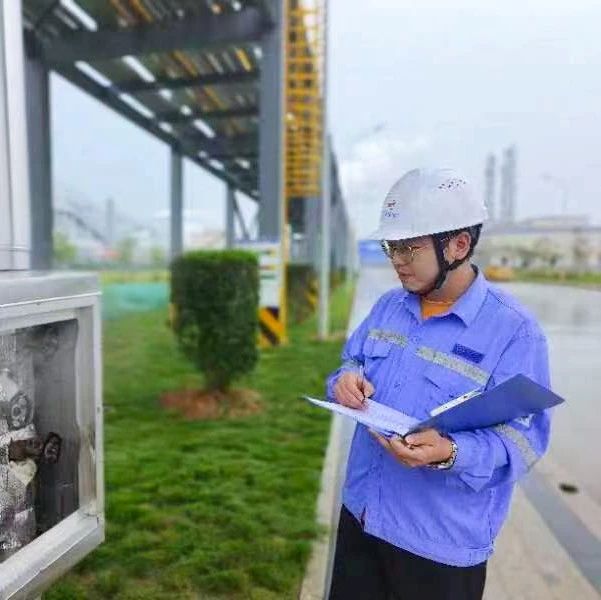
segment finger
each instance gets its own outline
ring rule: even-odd
[[[407,442],[406,438],[398,434],[394,434],[394,436],[390,439],[394,439],[396,443],[401,443],[402,445],[412,450],[413,446]]]
[[[346,382],[346,381],[342,383],[344,389],[347,393],[351,395],[359,401],[362,402],[364,398],[364,394],[362,390],[357,386],[356,381],[352,381]]]
[[[390,444],[391,448],[398,457],[404,460],[412,460],[416,457],[414,454],[415,450],[411,448],[404,443],[400,439],[395,437],[390,440]]]
[[[341,403],[345,406],[349,408],[356,409],[360,409],[362,406],[362,402],[358,400],[352,395],[345,391],[341,392]]]
[[[371,397],[375,391],[375,389],[371,382],[367,380],[365,380],[363,390],[365,396],[367,397]]]
[[[352,398],[353,405],[357,408],[363,409],[367,407],[366,399],[361,391],[357,392],[356,388],[346,388],[345,392],[348,398]]]
[[[375,431],[371,429],[368,429],[369,433],[386,449],[390,451],[391,450],[391,446],[389,440]]]
[[[412,454],[411,458],[409,459],[414,467],[422,467],[434,461],[433,450],[430,446],[423,446],[421,447],[416,447]]]
[[[353,395],[349,393],[343,381],[339,381],[335,388],[335,396],[337,401],[345,406],[352,408],[358,408],[358,401]]]
[[[437,431],[433,429],[427,429],[416,433],[411,434],[405,438],[407,443],[415,446],[428,445],[434,445],[438,441],[439,435]]]

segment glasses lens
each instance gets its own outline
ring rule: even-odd
[[[380,243],[382,249],[385,254],[388,258],[392,257],[391,249],[388,241],[386,240],[381,240]]]
[[[409,264],[413,258],[413,249],[405,244],[395,240],[382,240],[381,243],[383,250],[388,258],[392,258],[396,254],[398,258],[397,260],[402,264]]]

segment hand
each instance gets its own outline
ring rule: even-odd
[[[373,386],[367,379],[363,378],[357,373],[348,371],[341,374],[334,387],[334,392],[336,401],[341,404],[350,408],[359,409],[364,408],[364,397],[370,397],[375,391]]]
[[[452,451],[452,446],[449,439],[440,435],[435,429],[427,429],[423,431],[409,435],[405,438],[396,435],[389,439],[370,429],[370,432],[385,449],[389,452],[403,465],[409,467],[422,467],[431,463],[445,461],[451,457]]]

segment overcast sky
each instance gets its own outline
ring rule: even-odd
[[[600,181],[601,175],[601,40],[599,33],[601,3],[597,0],[457,0],[408,2],[404,0],[330,0],[330,121],[336,151],[342,167],[343,188],[360,237],[375,228],[383,196],[395,179],[414,166],[453,166],[467,174],[481,195],[485,157],[490,151],[499,155],[511,143],[517,146],[518,217],[561,213],[562,185],[567,189],[570,214],[590,214],[595,223],[601,223]],[[168,151],[166,147],[57,77],[53,76],[54,172],[58,190],[67,189],[99,202],[112,195],[122,210],[134,216],[164,213],[168,206]],[[185,204],[196,224],[221,229],[224,221],[224,189],[221,183],[189,163],[186,168]],[[553,175],[555,182],[542,179],[543,172]]]

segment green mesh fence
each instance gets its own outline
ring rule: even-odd
[[[164,308],[166,311],[169,299],[169,284],[165,282],[133,282],[127,283],[106,284],[102,286],[102,313],[104,319],[115,319],[130,313],[146,311]]]

